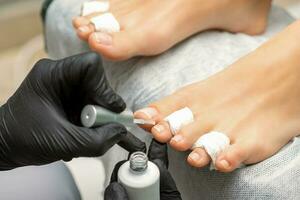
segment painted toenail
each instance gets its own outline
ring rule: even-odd
[[[230,166],[229,162],[225,160],[221,160],[220,162],[219,160],[219,164],[222,168],[226,169],[229,169],[230,167]]]
[[[172,141],[177,143],[182,141],[183,140],[183,136],[181,135],[175,135],[172,139]]]
[[[147,116],[147,118],[151,119],[157,115],[158,115],[158,114],[157,110],[151,107],[146,107],[148,108],[139,109],[141,110],[136,111],[136,113],[142,113]]]
[[[152,128],[156,129],[154,130],[160,134],[164,132],[165,128],[163,125],[157,124],[159,125],[157,125]]]
[[[196,162],[198,162],[201,158],[201,157],[198,153],[192,152],[189,156],[189,158]]]
[[[109,34],[103,33],[97,32],[99,33],[96,33],[94,34],[96,42],[104,45],[111,45],[112,43],[112,38]]]
[[[88,30],[90,30],[88,26],[82,26],[78,28],[79,31],[83,33],[86,33],[90,31]]]

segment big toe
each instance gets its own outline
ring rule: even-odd
[[[120,31],[122,32],[113,33],[111,34],[99,32],[92,33],[89,37],[89,45],[93,50],[107,58],[107,59],[112,60],[118,61],[125,60],[134,56],[136,56],[138,51],[137,43],[134,38],[131,34],[125,31]]]
[[[160,100],[152,103],[151,104],[150,106],[156,108],[163,117],[166,117],[176,111],[186,106],[184,103],[182,96],[178,93],[174,93],[174,94],[167,96]]]

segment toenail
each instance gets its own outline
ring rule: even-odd
[[[198,153],[194,152],[192,152],[189,156],[189,158],[196,162],[198,162],[201,158],[201,157]]]
[[[172,141],[178,143],[182,141],[183,140],[183,136],[181,135],[175,135],[172,139]]]
[[[112,43],[112,38],[109,34],[103,33],[97,32],[99,33],[96,33],[94,34],[96,42],[104,45],[111,45]]]
[[[82,26],[78,28],[79,31],[83,33],[86,33],[90,31],[88,30],[90,30],[88,26]]]
[[[149,107],[141,109],[135,112],[138,113],[142,113],[147,116],[147,118],[151,119],[152,118],[156,116],[157,114],[158,116],[158,113],[156,109]]]
[[[157,124],[159,125],[157,125],[153,127],[156,132],[160,133],[160,134],[164,132],[165,128],[163,125]]]
[[[219,160],[219,164],[222,168],[226,169],[229,169],[230,167],[230,166],[229,162],[225,160],[221,160],[220,162]]]

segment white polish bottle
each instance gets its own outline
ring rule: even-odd
[[[158,168],[155,164],[148,160],[147,155],[142,152],[136,152],[131,155],[130,159],[121,166],[118,172],[118,180],[121,185],[125,188],[129,197],[129,200],[159,200],[160,198],[159,185],[159,181],[160,173]]]

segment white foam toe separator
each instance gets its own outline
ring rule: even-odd
[[[215,163],[218,155],[225,149],[230,145],[230,140],[226,134],[216,131],[212,131],[212,132],[202,135],[195,143],[192,148],[192,149],[199,148],[204,148],[211,158],[212,162],[211,163],[210,169],[212,170],[216,169],[215,167]]]
[[[109,1],[91,1],[87,2],[84,2],[82,5],[81,16],[85,16],[98,12],[106,12],[108,11],[110,6]]]
[[[113,15],[112,13],[105,13],[105,14],[95,17],[91,18],[90,20],[94,25],[97,32],[111,33],[115,32],[119,32],[120,30],[120,25],[116,19]]]
[[[169,124],[171,131],[173,135],[177,134],[179,131],[183,126],[193,122],[194,121],[194,117],[192,111],[187,107],[184,108],[174,112],[165,118],[165,122],[166,120]]]

